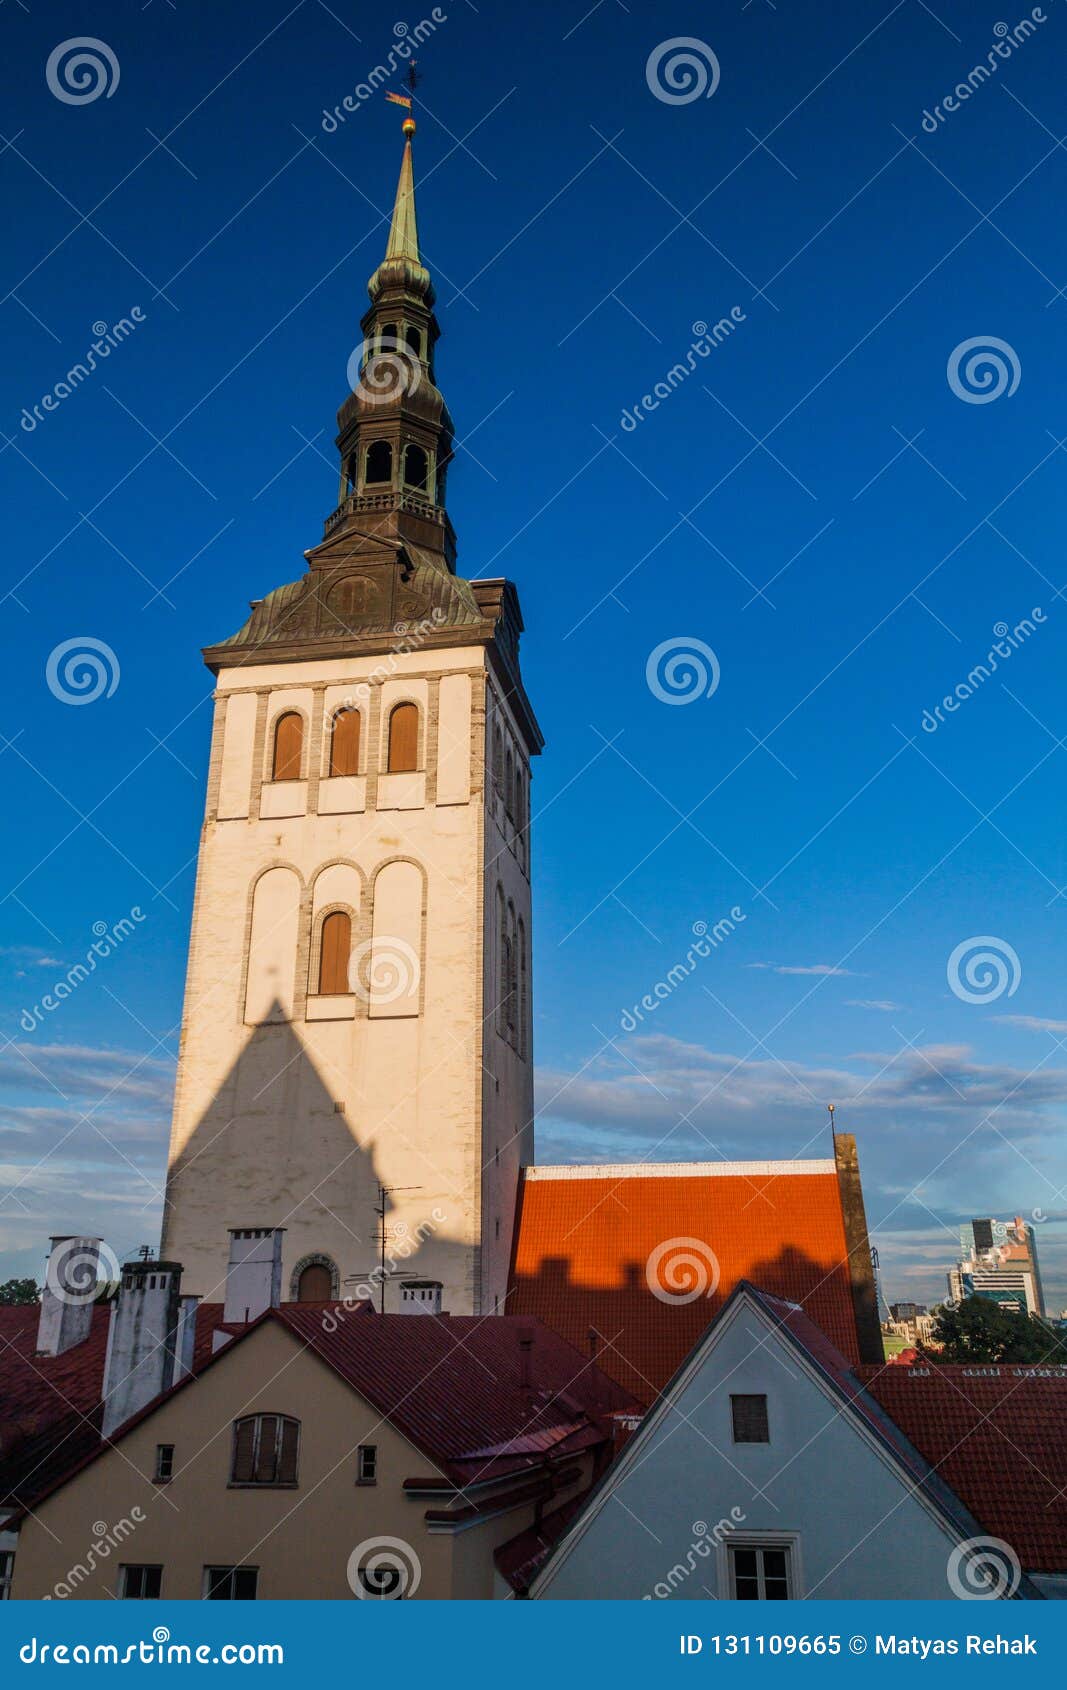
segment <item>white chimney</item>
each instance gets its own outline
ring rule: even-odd
[[[278,1305],[281,1301],[283,1228],[245,1228],[230,1230],[230,1250],[223,1316],[225,1322],[243,1323],[254,1320],[267,1309]]]
[[[89,1336],[98,1283],[101,1240],[98,1236],[52,1236],[41,1299],[36,1353],[56,1357],[82,1342]]]
[[[180,1298],[178,1327],[176,1345],[176,1359],[174,1383],[192,1372],[195,1346],[197,1315],[200,1299],[199,1295],[184,1295]]]
[[[119,1294],[112,1312],[105,1368],[103,1434],[104,1439],[174,1383],[177,1356],[181,1266],[172,1262],[138,1261],[123,1266]]]

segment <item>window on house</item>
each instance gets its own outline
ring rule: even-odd
[[[0,1551],[0,1600],[8,1599],[10,1595],[10,1587],[13,1574],[14,1558],[14,1552]]]
[[[378,1459],[377,1446],[371,1445],[359,1445],[357,1451],[357,1485],[374,1485],[377,1481],[377,1471]]]
[[[411,772],[416,770],[418,759],[418,739],[419,717],[418,708],[414,703],[404,702],[394,707],[389,720],[388,755],[388,772]]]
[[[333,719],[330,743],[329,776],[353,776],[359,773],[361,729],[361,718],[358,709],[345,708],[337,712]]]
[[[420,490],[426,491],[428,479],[429,462],[427,454],[421,446],[414,444],[408,444],[405,450],[404,461],[404,479],[406,484]]]
[[[365,480],[367,485],[389,484],[392,479],[392,444],[385,440],[376,440],[369,445],[366,456]]]
[[[324,918],[321,931],[318,990],[320,995],[348,994],[351,990],[349,971],[352,945],[351,918],[346,911],[333,911]]]
[[[157,1482],[168,1482],[173,1476],[174,1456],[175,1446],[171,1444],[158,1444],[156,1448],[156,1463],[155,1478]]]
[[[242,1418],[235,1422],[230,1483],[234,1485],[296,1486],[300,1423],[295,1419],[278,1415],[262,1414]]]
[[[789,1600],[791,1583],[790,1552],[788,1545],[744,1546],[731,1544],[729,1548],[730,1594],[734,1599],[751,1600]]]
[[[207,1566],[204,1570],[204,1599],[253,1599],[257,1598],[258,1568],[237,1566]]]
[[[769,1431],[767,1401],[766,1394],[730,1395],[733,1430],[733,1442],[738,1443],[769,1443]]]
[[[124,1599],[157,1599],[161,1596],[162,1565],[123,1565],[120,1569],[120,1596]]]
[[[301,779],[303,735],[303,718],[296,712],[287,712],[278,717],[275,725],[272,776],[274,781]]]

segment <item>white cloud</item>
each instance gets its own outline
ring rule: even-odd
[[[902,1010],[906,1007],[891,1000],[846,1000],[846,1006],[855,1007],[873,1011],[888,1012],[896,1012]]]
[[[852,971],[841,967],[824,964],[798,965],[788,965],[766,962],[752,962],[744,966],[753,969],[770,971],[782,976],[856,977],[860,977]]]

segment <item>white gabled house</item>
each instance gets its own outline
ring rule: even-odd
[[[909,1440],[861,1379],[797,1305],[774,1298],[743,1281],[577,1514],[542,1522],[540,1545],[502,1567],[516,1594],[545,1599],[943,1599],[967,1595],[1042,1598],[1010,1546],[991,1536]]]

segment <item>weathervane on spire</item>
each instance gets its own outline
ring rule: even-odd
[[[413,105],[415,93],[420,78],[417,71],[417,62],[413,59],[409,64],[406,80],[409,92],[405,94],[387,92],[386,99],[405,108],[408,114],[403,123],[402,130],[408,140],[414,135],[416,127],[413,112]]]

